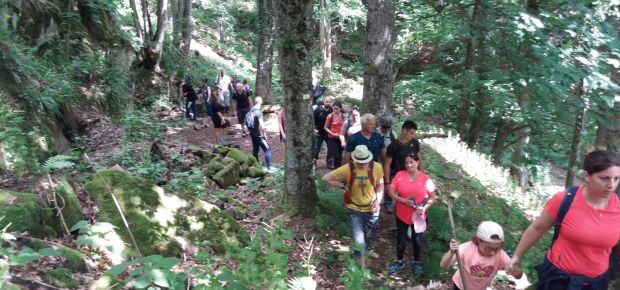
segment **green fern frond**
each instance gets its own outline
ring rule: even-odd
[[[75,164],[74,162],[75,158],[74,156],[62,155],[56,155],[51,157],[45,162],[45,163],[43,167],[47,171],[52,171],[56,169],[61,169],[70,168],[74,166]]]

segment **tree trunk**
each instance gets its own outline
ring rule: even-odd
[[[272,79],[273,57],[274,36],[273,7],[273,0],[258,0],[259,24],[258,32],[259,30],[257,45],[258,49],[257,62],[257,67],[255,87],[255,95],[263,98],[265,104],[269,104],[273,102],[272,97]]]
[[[129,0],[131,9],[132,11],[132,18],[134,26],[135,31],[136,29],[136,34],[140,41],[141,43],[143,40],[143,35],[142,28],[140,24],[138,11],[137,9],[136,0]]]
[[[144,27],[143,31],[144,33],[144,40],[146,41],[150,41],[152,37],[152,29],[150,17],[149,12],[149,1],[147,0],[142,0],[142,19]]]
[[[173,47],[178,48],[180,47],[181,39],[181,15],[183,10],[184,0],[170,0],[172,28],[172,43]]]
[[[143,62],[143,66],[147,69],[157,73],[161,72],[160,65],[161,57],[163,49],[163,45],[165,38],[165,31],[168,17],[167,4],[167,0],[158,0],[157,5],[157,28],[153,39],[149,39],[147,43],[145,43],[144,50],[145,58]]]
[[[391,114],[391,101],[393,86],[393,74],[392,53],[395,10],[393,0],[368,0],[368,8],[366,30],[367,34],[366,39],[364,63],[364,84],[363,93],[362,112],[375,114],[377,116],[384,114]]]
[[[578,163],[579,157],[579,153],[581,146],[583,128],[585,120],[586,106],[582,104],[578,109],[576,113],[576,117],[575,124],[571,146],[568,159],[569,163],[568,165],[565,186],[567,188],[573,185]],[[583,102],[584,80],[582,79],[578,85],[576,94],[579,102]]]
[[[179,48],[182,55],[186,57],[189,55],[191,39],[192,31],[192,14],[191,16],[192,8],[192,0],[179,0],[179,2],[184,2],[183,7],[182,14],[181,37],[182,35],[180,46]],[[178,12],[181,13],[181,11]]]
[[[330,80],[332,63],[331,56],[332,45],[331,38],[331,30],[332,32],[331,21],[330,0],[319,0],[320,10],[320,31],[319,35],[320,41],[320,47],[322,59],[322,83],[326,83]]]
[[[512,129],[509,121],[502,119],[497,127],[494,141],[491,149],[491,153],[494,163],[498,164],[500,163],[504,148],[504,144],[510,135],[512,131]]]
[[[313,215],[318,201],[314,179],[313,158],[313,148],[307,145],[312,143],[313,133],[311,109],[311,102],[308,92],[308,68],[310,64],[311,34],[312,0],[275,0],[278,40],[278,44],[280,60],[281,84],[284,103],[286,124],[285,129],[287,133],[286,146],[286,159],[285,192],[289,194],[295,194],[297,198],[298,211],[303,216],[309,217]]]

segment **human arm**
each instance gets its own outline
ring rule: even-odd
[[[513,273],[517,273],[521,271],[521,260],[523,256],[548,230],[552,226],[555,221],[555,218],[551,217],[544,209],[539,217],[526,229],[518,244],[513,256],[508,264],[505,268],[507,272]]]
[[[388,156],[386,156],[384,160],[383,166],[384,174],[384,183],[386,184],[390,184],[390,180],[389,175],[390,177],[391,169],[392,157]]]
[[[346,147],[346,141],[345,137],[348,129],[348,120],[345,120],[343,123],[343,125],[340,132],[339,137],[341,144],[341,145],[343,148]]]
[[[337,136],[337,134],[333,134],[335,133],[330,130],[332,129],[330,129],[333,118],[333,114],[329,114],[326,119],[326,121],[323,127],[323,128],[328,134],[328,136]]]
[[[343,159],[343,164],[346,164],[350,162],[351,152],[347,151],[345,151]]]
[[[375,181],[375,190],[376,198],[372,205],[372,211],[375,212],[379,212],[380,210],[380,206],[382,202],[384,194],[384,185],[383,178],[379,178],[379,179]],[[374,164],[369,165],[374,167]]]
[[[342,180],[339,179],[335,176],[334,171],[330,171],[322,177],[322,179],[327,185],[345,190],[346,190],[346,183]]]
[[[281,111],[278,115],[278,123],[279,131],[283,139],[285,140],[286,138],[284,123],[284,111]]]
[[[443,269],[447,269],[455,264],[457,257],[456,258],[457,251],[459,247],[459,243],[454,239],[451,239],[450,242],[449,246],[449,250],[442,256],[440,263],[440,267]]]

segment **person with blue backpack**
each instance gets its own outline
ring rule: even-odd
[[[264,152],[267,171],[272,172],[271,163],[271,150],[269,145],[267,141],[267,137],[262,116],[262,112],[261,108],[262,102],[262,98],[257,96],[255,99],[254,105],[250,111],[246,114],[244,124],[248,128],[250,137],[251,137],[253,149],[252,153],[255,158],[259,161],[258,154],[261,148]]]
[[[620,238],[620,200],[615,191],[620,181],[620,158],[611,151],[595,150],[586,155],[583,164],[585,184],[559,192],[549,200],[541,214],[525,231],[506,270],[520,270],[522,256],[554,225],[554,235],[551,246],[544,258],[543,263],[536,266],[538,277],[536,290],[553,290],[557,289],[568,290],[608,290],[609,278],[611,270],[613,249],[618,245]]]

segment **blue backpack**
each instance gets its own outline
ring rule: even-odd
[[[248,129],[253,129],[255,125],[255,120],[254,109],[252,109],[246,114],[244,123]]]

